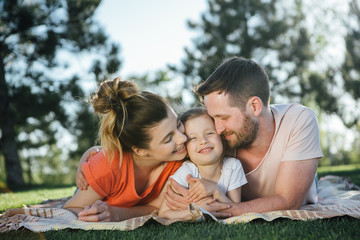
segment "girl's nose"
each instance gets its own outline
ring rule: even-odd
[[[208,143],[207,138],[205,137],[201,137],[200,141],[200,145],[202,145]]]

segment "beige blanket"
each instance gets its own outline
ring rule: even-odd
[[[211,219],[225,224],[236,223],[244,223],[249,222],[255,219],[263,219],[267,221],[271,221],[278,218],[286,218],[294,220],[301,220],[306,221],[310,220],[336,217],[345,215],[360,219],[360,188],[351,183],[349,179],[335,176],[327,176],[319,180],[319,199],[318,203],[311,205],[307,205],[298,210],[290,210],[276,211],[259,214],[260,213],[247,213],[243,215],[222,220],[217,219],[209,213],[194,204],[188,206],[193,217],[192,221],[203,221],[206,219]],[[23,227],[35,232],[42,232],[52,230],[59,230],[67,228],[89,230],[133,230],[143,225],[149,220],[158,222],[164,225],[168,225],[182,220],[179,219],[168,220],[157,217],[156,211],[149,215],[126,220],[121,222],[97,223],[78,221],[76,216],[70,212],[61,208],[66,199],[61,199],[56,201],[53,200],[43,204],[23,209],[11,209],[0,215],[0,232],[15,230]]]

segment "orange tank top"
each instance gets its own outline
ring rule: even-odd
[[[137,194],[135,187],[135,183],[133,161],[131,153],[124,153],[121,167],[119,167],[119,153],[115,154],[113,161],[110,163],[103,152],[99,152],[83,164],[84,173],[87,181],[97,194],[99,194],[110,206],[125,207],[144,205],[157,198],[169,177],[175,173],[178,168],[182,165],[182,161],[171,161],[167,163],[164,169],[156,181],[140,195]]]

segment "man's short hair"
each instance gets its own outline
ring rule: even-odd
[[[268,76],[263,68],[258,64],[252,60],[239,57],[232,57],[224,60],[220,66],[202,83],[194,91],[201,97],[217,91],[224,92],[230,96],[230,104],[239,108],[244,109],[247,102],[250,97],[256,96],[260,98],[265,106],[268,106],[270,97],[269,82]]]

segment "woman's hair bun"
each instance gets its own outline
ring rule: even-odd
[[[123,81],[119,78],[115,78],[114,80],[109,80],[102,82],[98,90],[92,97],[91,101],[95,112],[103,114],[109,113],[111,110],[116,112],[124,110],[126,106],[126,102],[133,97],[137,95],[138,96],[140,95],[140,91],[135,83],[131,81]]]

